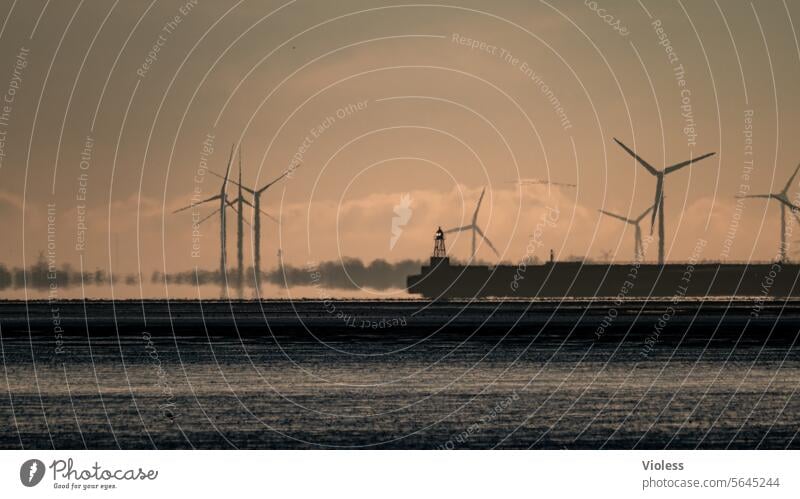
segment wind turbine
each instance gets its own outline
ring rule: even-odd
[[[252,205],[255,213],[254,224],[254,272],[257,280],[260,278],[260,250],[261,222],[260,215],[263,213],[277,223],[276,219],[260,209],[260,196],[273,185],[291,173],[296,169],[300,167],[300,163],[289,168],[276,178],[259,189],[252,189],[247,187],[242,184],[241,179],[238,183],[234,182],[239,188],[253,195],[254,200]],[[219,177],[220,175],[212,171],[211,173]]]
[[[669,174],[679,170],[693,163],[714,155],[714,152],[709,153],[666,167],[662,170],[658,170],[644,160],[619,140],[615,138],[613,139],[652,175],[656,177],[657,181],[656,186],[654,208],[651,219],[651,235],[657,214],[658,216],[659,250],[658,264],[664,265],[664,198],[663,194],[664,184],[664,177]]]
[[[242,150],[240,145],[238,150],[239,162],[239,183],[230,181],[238,186],[238,194],[237,198],[228,201],[228,207],[231,207],[237,215],[237,284],[240,288],[244,281],[243,262],[243,236],[244,232],[243,225],[245,223],[243,207],[246,204],[252,207],[253,205],[244,198],[241,185],[242,177]],[[220,213],[221,208],[219,208],[199,222],[199,224],[217,213]]]
[[[644,249],[642,241],[642,237],[640,223],[649,212],[655,208],[655,205],[650,207],[635,219],[629,219],[625,217],[602,209],[598,210],[601,213],[634,226],[634,235],[635,239],[634,244],[634,255],[637,261],[643,260],[644,256]]]
[[[232,208],[237,215],[238,219],[239,230],[238,234],[240,244],[243,239],[243,224],[251,225],[244,219],[243,208],[243,204],[255,209],[254,205],[240,194],[236,199],[227,199],[227,207]],[[220,208],[218,208],[198,222],[200,224],[220,212]],[[264,210],[260,210],[260,214],[263,214],[276,223],[278,223],[277,219]],[[243,263],[241,258],[239,261],[239,270],[241,274],[243,270]],[[229,182],[236,184],[233,180]]]
[[[225,208],[228,203],[227,193],[226,192],[231,164],[235,145],[232,145],[226,169],[225,175],[221,177],[223,181],[219,194],[208,198],[197,203],[192,203],[189,205],[174,211],[173,213],[177,213],[194,207],[198,205],[217,200],[221,201],[219,210],[220,214],[220,277],[224,280],[226,269],[226,225]]]
[[[795,219],[800,223],[799,207],[791,202],[788,197],[788,191],[795,178],[800,170],[800,165],[799,163],[794,172],[789,179],[782,190],[777,193],[736,196],[740,198],[757,198],[774,199],[780,203],[781,211],[780,255],[780,262],[786,261],[786,251],[787,247],[786,238],[786,209],[790,208]]]
[[[477,205],[472,218],[472,223],[469,225],[451,229],[444,231],[445,234],[470,230],[472,231],[472,259],[475,259],[476,249],[476,235],[480,235],[481,237],[498,257],[500,257],[499,253],[491,242],[477,225],[477,219],[479,211],[485,192],[485,187],[484,187],[479,198]]]

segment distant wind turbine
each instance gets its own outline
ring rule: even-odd
[[[664,185],[664,177],[669,174],[679,170],[693,163],[714,155],[714,152],[705,154],[695,158],[666,167],[662,170],[658,170],[640,157],[632,150],[616,138],[613,139],[652,175],[657,179],[655,195],[654,209],[652,214],[651,223],[651,235],[655,223],[656,215],[658,215],[659,249],[658,263],[664,265],[664,244],[665,240],[664,229],[664,197],[663,193]]]
[[[239,182],[231,182],[238,186],[238,196],[227,204],[237,213],[237,285],[240,286],[244,283],[243,243],[244,233],[243,224],[245,223],[244,216],[244,204],[253,207],[253,205],[244,198],[241,185],[243,168],[242,159],[242,148],[240,144],[238,151],[239,169],[238,174]],[[212,215],[219,212],[218,208]],[[212,171],[211,174],[217,174]],[[270,218],[274,218],[267,214]]]
[[[254,201],[252,205],[255,213],[254,220],[254,271],[257,281],[260,277],[260,254],[261,222],[260,215],[264,214],[277,223],[279,222],[273,217],[269,215],[260,208],[261,200],[261,195],[269,189],[273,185],[291,173],[296,169],[300,167],[300,163],[292,166],[286,170],[276,178],[259,189],[252,189],[245,186],[241,183],[241,178],[239,183],[233,182],[241,189],[253,195]],[[211,171],[212,174],[221,177],[218,173]]]
[[[650,207],[635,219],[630,219],[620,215],[612,213],[608,211],[600,209],[599,212],[610,217],[614,218],[634,226],[634,256],[639,261],[643,260],[644,256],[644,249],[642,241],[642,236],[640,222],[654,209],[655,205]]]
[[[779,247],[780,261],[786,261],[786,251],[787,247],[786,238],[786,209],[789,208],[796,220],[800,223],[799,207],[791,202],[788,197],[788,192],[795,178],[800,170],[800,165],[799,163],[793,174],[792,174],[782,190],[778,193],[737,196],[739,198],[755,198],[774,199],[780,203],[781,213],[780,248]]]
[[[481,237],[498,257],[500,257],[500,255],[494,246],[477,224],[477,218],[485,192],[485,187],[484,187],[479,198],[477,205],[472,218],[472,223],[469,225],[451,229],[444,231],[445,234],[470,230],[472,233],[472,252],[471,254],[473,260],[476,254],[476,236],[480,235]]]
[[[237,215],[239,224],[246,224],[251,226],[244,217],[241,205],[246,205],[252,208],[255,208],[253,204],[242,196],[236,198],[227,200],[227,207],[232,209]],[[275,223],[279,223],[278,219],[273,216],[264,210],[260,210],[261,214],[267,217]],[[220,212],[220,208],[218,208],[198,222],[200,224]],[[238,232],[241,236],[242,231]],[[230,182],[235,184],[235,182],[231,181]]]
[[[219,200],[220,206],[218,210],[220,214],[220,277],[224,280],[226,269],[226,225],[225,208],[228,203],[227,191],[227,185],[229,180],[229,176],[235,145],[232,145],[226,169],[225,176],[220,176],[223,180],[219,194],[208,198],[197,203],[192,203],[184,207],[174,211],[173,213],[177,213],[211,201]]]

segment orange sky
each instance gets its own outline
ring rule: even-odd
[[[52,203],[57,262],[125,273],[217,268],[219,256],[217,218],[203,223],[199,257],[192,258],[192,215],[171,213],[189,202],[196,186],[204,198],[220,189],[215,177],[195,182],[205,142],[213,134],[208,168],[222,173],[232,143],[242,144],[246,185],[262,185],[300,158],[303,166],[264,196],[264,207],[283,223],[264,222],[263,267],[274,267],[279,244],[286,262],[297,265],[343,257],[392,260],[428,258],[434,229],[468,224],[482,187],[488,188],[478,222],[507,262],[525,258],[528,239],[546,208],[560,210],[557,224],[546,231],[544,248],[554,248],[559,257],[632,258],[633,229],[598,215],[599,208],[635,216],[652,203],[655,181],[611,140],[617,136],[659,168],[713,150],[717,155],[666,178],[667,255],[672,261],[689,258],[699,237],[709,241],[704,258],[771,259],[777,252],[779,212],[776,204],[752,199],[737,208],[735,195],[744,183],[751,193],[779,191],[800,160],[798,129],[800,54],[796,35],[800,6],[790,2],[641,1],[553,2],[463,0],[419,6],[393,1],[191,1],[0,1],[0,94],[0,221],[5,230],[0,259],[8,267],[28,265],[48,246],[48,203]],[[393,217],[404,193],[411,198],[410,213],[391,247]],[[533,177],[578,184],[578,188],[517,187],[513,180]],[[470,244],[467,233],[447,239],[451,254],[466,259]],[[230,215],[229,262],[235,257],[234,219]],[[479,248],[479,259],[498,260],[486,247]],[[244,259],[252,264],[250,230]],[[84,250],[75,249],[79,233],[87,238]]]

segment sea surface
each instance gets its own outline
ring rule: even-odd
[[[591,449],[732,448],[800,448],[800,350],[791,345],[723,344],[680,345],[660,343],[647,352],[641,343],[532,343],[518,331],[513,337],[473,338],[442,334],[404,340],[393,335],[325,341],[311,337],[286,339],[189,336],[152,339],[148,334],[98,338],[66,337],[60,347],[52,341],[1,337],[0,410],[0,448],[82,448],[424,448],[428,449],[505,448]]]

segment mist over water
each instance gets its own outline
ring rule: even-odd
[[[169,273],[156,271],[142,278],[135,274],[112,274],[102,269],[81,272],[67,263],[53,269],[43,257],[25,271],[18,267],[10,269],[0,263],[0,299],[48,299],[52,294],[56,298],[141,298],[148,299],[171,298],[226,298],[255,298],[259,296],[266,298],[321,298],[333,294],[338,298],[395,296],[404,293],[407,276],[418,272],[423,262],[412,260],[393,262],[375,260],[368,263],[356,258],[347,258],[337,261],[311,262],[305,267],[286,265],[263,273],[257,290],[252,267],[247,268],[240,286],[235,269],[229,268],[225,278],[217,271],[198,269]]]

